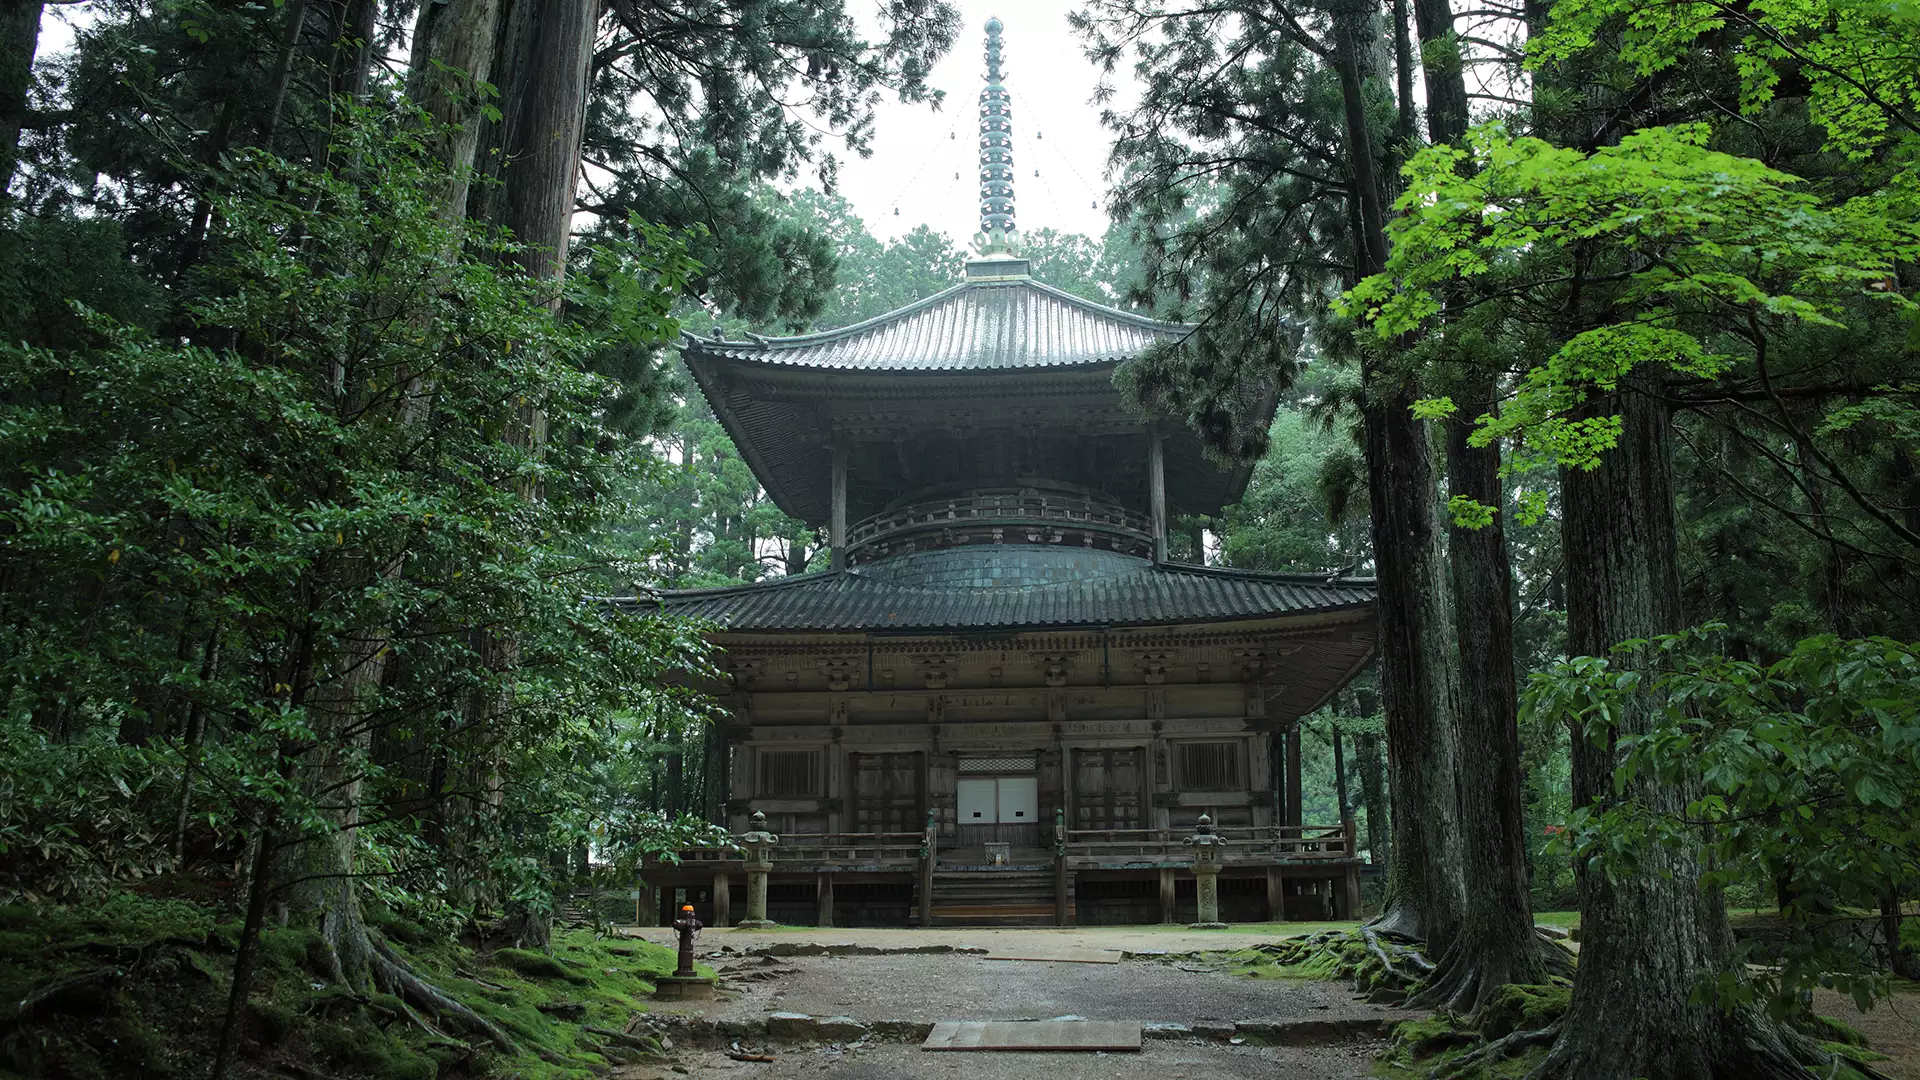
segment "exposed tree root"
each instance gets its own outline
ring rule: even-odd
[[[1733,1029],[1732,1038],[1720,1041],[1719,1047],[1689,1046],[1684,1057],[1669,1047],[1663,1052],[1670,1056],[1656,1062],[1654,1068],[1633,1053],[1617,1053],[1605,1037],[1594,1042],[1580,1036],[1587,1033],[1571,1030],[1555,1040],[1546,1057],[1528,1075],[1527,1080],[1595,1080],[1647,1076],[1692,1080],[1810,1080],[1814,1078],[1891,1080],[1871,1066],[1827,1051],[1813,1040],[1754,1011],[1744,1010],[1724,1019]],[[1634,1047],[1643,1057],[1645,1048]]]
[[[1435,969],[1433,964],[1417,949],[1417,942],[1368,926],[1355,931],[1329,931],[1257,947],[1284,965],[1302,967],[1330,978],[1350,980],[1357,991],[1377,1001],[1400,1001]]]
[[[1534,1047],[1550,1045],[1558,1038],[1561,1026],[1559,1021],[1546,1027],[1534,1030],[1515,1031],[1499,1038],[1488,1041],[1473,1049],[1438,1064],[1429,1073],[1429,1080],[1449,1080],[1470,1075],[1481,1068],[1490,1069],[1499,1062],[1518,1055]]]
[[[1541,985],[1556,979],[1571,980],[1574,970],[1573,954],[1559,942],[1536,933],[1514,949],[1478,949],[1461,940],[1448,951],[1407,1003],[1409,1007],[1431,1009],[1462,1017],[1477,1016],[1506,985]]]
[[[464,1004],[452,998],[424,980],[380,938],[368,933],[367,938],[372,948],[371,969],[377,986],[428,1014],[453,1023],[475,1035],[484,1038],[505,1053],[515,1053],[516,1045],[504,1032]]]

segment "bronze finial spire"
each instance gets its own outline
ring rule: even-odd
[[[995,17],[986,22],[986,86],[980,94],[980,160],[981,232],[975,243],[982,254],[1010,253],[1015,226],[1011,140],[1011,112],[1009,94],[1002,82],[1002,23]]]

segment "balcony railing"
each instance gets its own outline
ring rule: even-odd
[[[987,541],[1044,542],[1066,539],[1067,535],[1104,537],[1106,547],[1131,551],[1143,545],[1151,549],[1151,524],[1147,516],[1106,500],[1071,493],[1028,490],[1013,492],[986,492],[918,502],[868,517],[849,528],[849,547],[855,562],[887,553],[896,544],[913,540],[915,546]]]
[[[1356,832],[1350,824],[1219,828],[1221,865],[1231,867],[1310,864],[1349,861],[1357,858]],[[776,867],[902,867],[919,862],[925,842],[923,833],[851,833],[783,834],[772,854]],[[1113,830],[1067,830],[1065,859],[1072,865],[1121,862],[1190,863],[1194,849],[1186,843],[1193,830],[1189,828]],[[739,848],[690,848],[679,852],[681,863],[693,865],[744,860]]]

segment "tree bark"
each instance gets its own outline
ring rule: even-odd
[[[1362,362],[1365,445],[1380,620],[1381,683],[1395,809],[1387,907],[1377,928],[1425,941],[1434,952],[1444,951],[1461,904],[1458,879],[1444,853],[1455,823],[1449,739],[1452,698],[1450,594],[1443,560],[1433,453],[1425,423],[1413,417],[1414,389],[1377,349],[1369,349]],[[1354,245],[1358,274],[1365,276],[1384,268],[1387,252],[1384,224],[1385,191],[1367,115],[1365,58],[1380,39],[1377,13],[1367,4],[1344,0],[1333,12],[1333,58],[1342,91],[1349,178],[1361,228]]]
[[[1702,886],[1698,846],[1645,843],[1633,863],[1612,876],[1576,864],[1582,919],[1582,949],[1571,1005],[1548,1056],[1533,1075],[1540,1080],[1743,1080],[1806,1076],[1798,1061],[1820,1053],[1750,1006],[1725,1013],[1710,1001],[1694,1000],[1703,979],[1735,971],[1732,938],[1720,893]],[[1683,627],[1671,474],[1670,416],[1662,404],[1662,377],[1642,370],[1623,379],[1619,389],[1592,405],[1594,413],[1621,417],[1620,441],[1595,470],[1564,470],[1562,539],[1567,571],[1569,649],[1574,655],[1606,656],[1617,643],[1673,632]],[[1668,785],[1642,772],[1614,792],[1619,739],[1648,731],[1656,708],[1653,701],[1629,702],[1598,741],[1577,730],[1572,740],[1573,806],[1602,810],[1629,798],[1653,813],[1678,817],[1700,792],[1697,780]],[[1622,669],[1644,661],[1623,655],[1614,661]]]
[[[4,203],[18,164],[21,135],[27,121],[33,68],[44,4],[41,0],[0,0],[0,203]]]
[[[1390,853],[1389,837],[1391,816],[1384,787],[1380,756],[1379,736],[1374,735],[1356,735],[1355,746],[1362,799],[1367,811],[1367,838],[1370,865],[1385,867],[1389,865]]]
[[[526,246],[517,257],[529,278],[552,285],[547,304],[559,312],[584,126],[588,68],[599,11],[599,0],[513,0],[504,20],[500,52],[503,62],[503,207],[499,222]],[[551,909],[509,904],[507,923],[520,946],[546,949],[551,937]],[[537,453],[546,441],[546,410],[536,401],[525,408],[515,438]],[[507,664],[514,662],[518,643],[496,635],[489,647]],[[677,755],[670,760],[674,801],[680,800],[680,761]],[[539,491],[526,491],[528,498],[539,498]]]
[[[485,94],[481,85],[489,79],[494,52],[499,0],[449,0],[443,3],[430,0],[422,6],[413,36],[406,90],[412,101],[426,112],[438,144],[436,148],[451,170],[440,196],[443,218],[452,222],[465,216],[470,173],[478,144]]]
[[[1456,935],[1418,999],[1422,1004],[1464,1014],[1477,1013],[1500,985],[1546,982],[1551,956],[1558,971],[1570,970],[1564,951],[1545,943],[1533,928],[1524,832],[1510,561],[1504,535],[1499,449],[1470,445],[1476,418],[1496,405],[1498,383],[1491,368],[1468,361],[1453,389],[1458,409],[1444,425],[1449,493],[1497,509],[1492,522],[1478,529],[1449,525],[1447,550],[1454,605],[1458,695],[1451,717],[1455,756],[1454,789],[1459,822],[1449,856],[1457,865],[1465,899]],[[1435,145],[1460,144],[1469,126],[1468,100],[1450,0],[1413,0],[1427,102],[1428,136]]]

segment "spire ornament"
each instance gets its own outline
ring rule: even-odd
[[[1002,83],[1002,22],[995,17],[986,22],[986,86],[980,94],[980,173],[981,231],[975,238],[975,246],[982,255],[1012,254],[1017,238],[1014,209],[1010,95]]]

